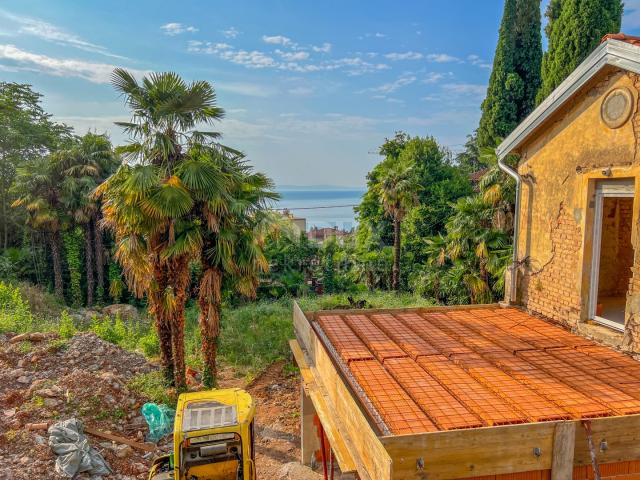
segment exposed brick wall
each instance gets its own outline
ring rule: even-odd
[[[579,253],[582,247],[581,230],[570,213],[561,204],[558,216],[551,226],[552,255],[550,260],[544,265],[535,270],[536,266],[525,265],[519,288],[522,303],[529,310],[533,312],[573,326],[580,320],[581,299],[578,286],[579,258]]]
[[[605,198],[603,204],[601,254],[600,271],[598,289],[599,296],[624,297],[627,293],[631,276],[631,267],[633,263],[633,248],[631,242],[633,199],[629,198]]]

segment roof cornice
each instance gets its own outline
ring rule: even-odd
[[[640,74],[640,47],[623,41],[609,39],[602,43],[530,114],[526,117],[502,143],[496,148],[497,158],[502,159],[519,147],[526,139],[593,77],[606,66],[610,65],[625,70]]]

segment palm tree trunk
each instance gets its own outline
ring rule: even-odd
[[[392,277],[392,289],[398,291],[400,286],[400,267],[401,245],[401,223],[398,218],[394,218],[394,255]]]
[[[54,289],[55,295],[62,300],[64,296],[64,291],[62,273],[62,264],[60,250],[61,252],[60,243],[60,235],[58,231],[49,232],[48,236],[49,240],[52,258],[54,278]]]
[[[86,286],[87,290],[86,295],[86,305],[91,307],[94,303],[95,280],[94,275],[94,259],[93,252],[94,254],[92,221],[89,221],[85,226],[85,259],[86,281]]]
[[[185,360],[184,335],[185,321],[185,310],[190,277],[189,272],[189,264],[187,256],[181,257],[170,261],[169,276],[173,288],[175,299],[175,305],[171,317],[171,329],[172,339],[175,387],[179,391],[186,391]]]
[[[199,318],[199,323],[201,335],[203,364],[204,362],[203,381],[204,385],[209,388],[214,388],[217,383],[217,352],[218,340],[220,329],[221,307],[221,293],[222,273],[216,268],[209,267],[203,274],[202,280],[200,286],[198,300],[200,309]]]
[[[155,282],[148,295],[149,305],[149,313],[154,317],[155,325],[159,341],[160,353],[160,361],[163,373],[167,384],[174,385],[174,366],[172,344],[172,338],[171,321],[167,312],[164,306],[163,295],[167,287],[167,269],[166,264],[162,262],[156,257],[154,262],[153,273]]]
[[[98,224],[100,219],[98,215],[92,222],[93,228],[94,245],[96,278],[96,290],[98,294],[97,302],[101,302],[104,300],[105,284],[105,263],[103,233]]]

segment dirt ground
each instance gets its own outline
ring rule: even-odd
[[[141,406],[148,400],[130,389],[127,384],[136,375],[158,368],[140,355],[125,350],[84,332],[63,343],[52,334],[38,335],[20,340],[10,335],[0,335],[0,480],[64,479],[54,471],[55,457],[48,445],[47,430],[27,430],[32,424],[51,423],[73,417],[81,419],[86,426],[141,442],[147,430],[146,423],[140,413]],[[297,375],[287,372],[284,362],[274,364],[248,385],[244,385],[231,368],[222,368],[220,381],[221,387],[244,387],[251,393],[257,404],[256,427],[256,462],[260,479],[279,479],[300,480],[322,478],[318,474],[296,466],[300,457],[299,382]],[[89,441],[106,459],[114,472],[108,479],[145,479],[154,454],[88,435]],[[157,453],[170,448],[168,442],[163,443]],[[82,475],[75,478],[90,478]]]

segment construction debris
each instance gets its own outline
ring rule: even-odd
[[[102,476],[111,474],[112,470],[101,454],[89,445],[89,441],[83,433],[83,424],[80,420],[73,418],[55,424],[49,428],[49,445],[56,456],[55,471],[59,474],[70,478],[74,478],[77,474],[85,472],[93,476]]]

